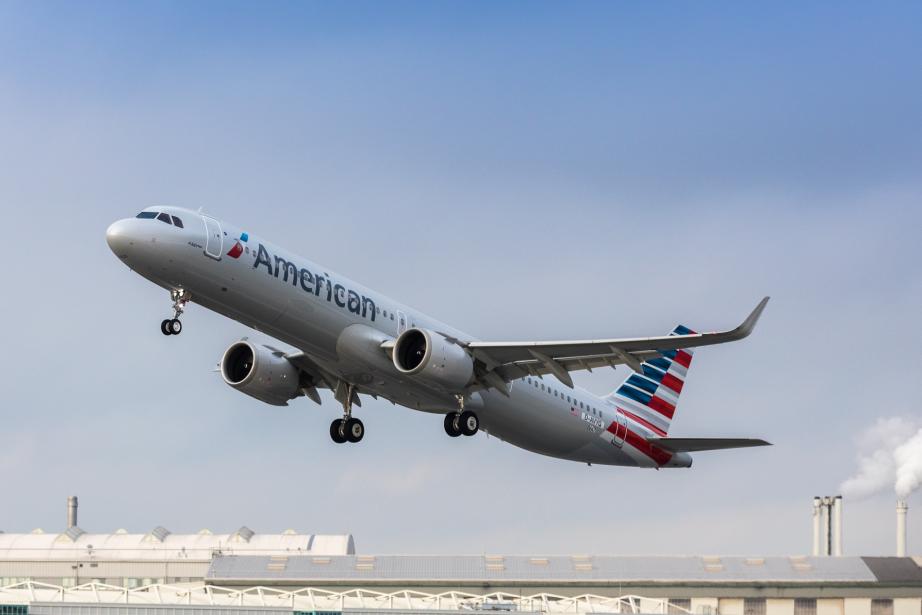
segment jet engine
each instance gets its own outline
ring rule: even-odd
[[[244,393],[271,405],[285,406],[289,400],[300,395],[299,370],[280,353],[264,346],[257,346],[247,341],[240,341],[233,344],[225,351],[220,364],[221,375],[227,384]]]
[[[393,362],[397,370],[404,374],[418,378],[423,381],[450,391],[459,391],[472,381],[474,366],[473,359],[463,348],[437,332],[416,328],[409,328],[397,338],[393,351]]]

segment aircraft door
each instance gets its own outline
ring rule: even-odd
[[[614,430],[612,443],[619,448],[623,446],[626,436],[627,431],[626,418],[620,408],[616,409]]]
[[[402,311],[397,311],[398,335],[401,334],[408,328],[406,315]]]
[[[203,215],[202,218],[205,224],[206,242],[204,253],[208,256],[217,260],[221,259],[223,243],[223,235],[220,222],[213,218]]]

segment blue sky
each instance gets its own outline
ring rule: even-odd
[[[917,417],[922,278],[918,269],[922,192],[922,7],[917,3],[656,3],[5,3],[0,4],[0,198],[7,219],[4,317],[8,350],[0,359],[4,390],[0,458],[5,491],[19,503],[0,512],[0,530],[61,527],[65,495],[81,495],[85,529],[231,530],[245,523],[259,531],[353,532],[363,552],[799,553],[810,549],[810,497],[830,493],[854,471],[863,431],[881,416]],[[700,351],[673,426],[677,435],[763,436],[776,443],[772,449],[698,455],[691,471],[651,472],[583,466],[537,457],[484,437],[458,442],[444,438],[438,418],[371,402],[362,407],[368,435],[360,447],[336,447],[326,433],[336,405],[266,408],[223,385],[212,370],[226,345],[250,331],[200,308],[189,309],[182,337],[165,339],[156,328],[170,307],[167,296],[123,267],[104,245],[105,226],[152,203],[201,207],[486,340],[663,334],[679,322],[705,330],[735,325],[765,293],[774,297],[755,335],[743,343]],[[846,501],[846,552],[891,553],[893,545],[893,497]],[[579,376],[580,384],[604,394],[626,376],[623,371]],[[910,502],[912,547],[922,552],[922,534],[917,494]]]

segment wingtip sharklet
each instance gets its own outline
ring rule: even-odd
[[[765,296],[757,305],[749,315],[733,332],[735,339],[741,339],[750,335],[755,327],[771,296]]]

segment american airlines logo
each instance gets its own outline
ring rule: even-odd
[[[373,300],[329,279],[326,275],[313,272],[305,268],[298,268],[295,264],[275,255],[271,255],[260,242],[253,268],[256,269],[264,265],[268,274],[284,282],[290,282],[294,286],[299,286],[305,292],[321,298],[325,295],[326,300],[340,308],[345,309],[352,313],[376,321],[376,307]]]
[[[248,241],[248,233],[242,232],[240,238],[236,240],[232,248],[228,251],[227,256],[232,258],[237,259],[243,254],[244,250],[243,244]]]

